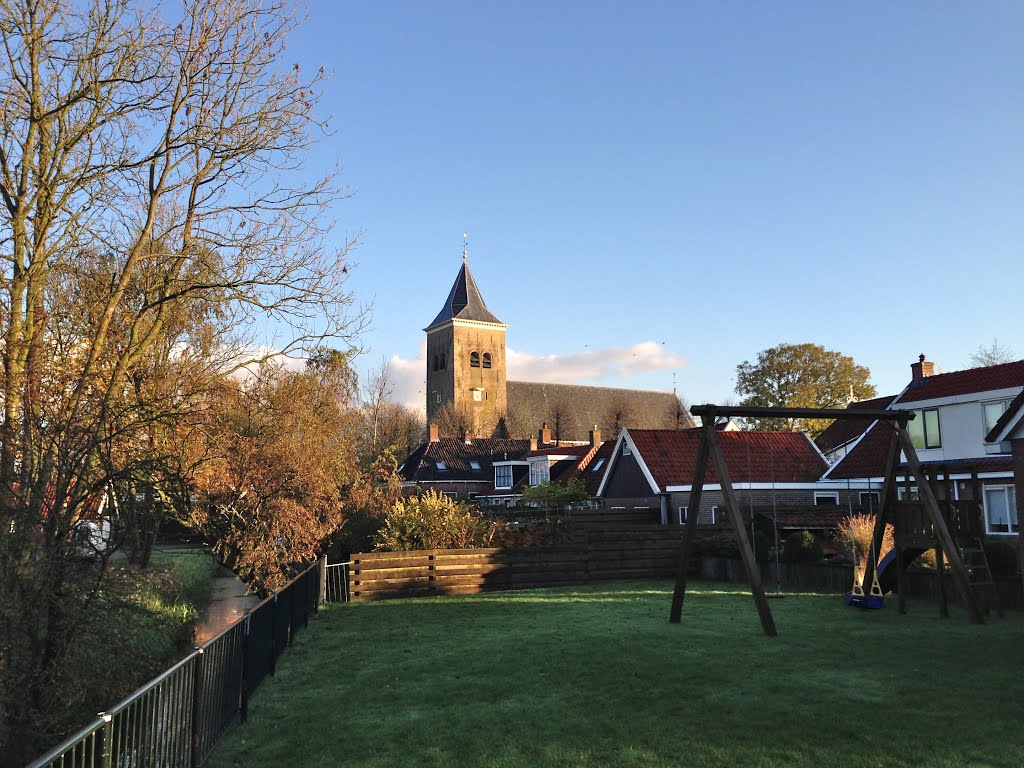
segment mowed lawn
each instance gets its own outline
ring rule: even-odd
[[[1005,766],[1024,766],[1024,613],[1014,612],[975,627],[954,607],[952,619],[940,619],[935,603],[911,601],[908,615],[898,615],[894,601],[878,612],[843,607],[837,596],[802,594],[771,601],[780,636],[764,637],[749,591],[729,585],[691,584],[680,626],[667,623],[672,585],[661,581],[327,606],[299,636],[251,702],[248,724],[233,729],[213,756],[211,766],[496,766],[808,766]]]

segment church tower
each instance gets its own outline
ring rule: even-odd
[[[436,422],[440,411],[449,405],[458,411],[465,409],[472,419],[474,437],[490,437],[500,415],[505,413],[507,405],[505,337],[506,326],[488,310],[473,278],[464,252],[462,266],[442,309],[425,331],[427,335],[426,363],[427,415],[428,424]]]

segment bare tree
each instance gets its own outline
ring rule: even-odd
[[[552,426],[552,432],[554,439],[557,445],[562,439],[568,439],[567,435],[571,432],[574,416],[572,409],[568,402],[562,399],[556,399],[549,404],[547,417],[548,421]]]
[[[1012,349],[999,343],[998,339],[994,339],[990,346],[981,345],[970,357],[970,362],[973,367],[984,367],[996,365],[1014,361],[1015,357]]]
[[[664,414],[662,428],[666,429],[677,430],[692,428],[694,424],[693,418],[690,416],[688,408],[680,398],[674,397],[672,402]]]
[[[452,437],[462,438],[467,431],[472,435],[477,434],[476,423],[476,418],[472,408],[466,402],[457,406],[452,402],[443,405],[436,413],[436,421],[440,437],[454,438]]]
[[[634,418],[633,407],[626,397],[619,396],[615,396],[608,404],[602,425],[605,432],[613,438],[618,435],[622,428],[630,426]]]
[[[336,250],[325,245],[330,206],[342,196],[331,173],[309,182],[297,171],[322,123],[314,116],[325,72],[304,73],[284,56],[284,40],[297,21],[282,5],[248,0],[186,0],[182,17],[168,22],[126,0],[6,0],[0,4],[0,235],[7,267],[0,276],[2,360],[0,446],[0,539],[3,555],[0,577],[0,712],[0,764],[19,764],[53,736],[63,697],[59,681],[83,611],[90,610],[102,582],[104,558],[81,560],[81,521],[111,487],[167,476],[212,383],[273,353],[305,350],[330,336],[351,343],[362,326],[344,287],[347,244]],[[289,330],[272,351],[255,347],[257,329],[268,322]]]

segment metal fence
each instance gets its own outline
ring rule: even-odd
[[[350,602],[350,591],[349,593],[351,561],[325,565],[325,602]]]
[[[249,699],[268,674],[273,676],[277,659],[322,602],[348,602],[348,562],[329,566],[321,560],[202,646],[44,756],[32,763],[28,768],[196,768],[202,766],[233,722],[246,720]]]

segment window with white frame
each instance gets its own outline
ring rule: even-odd
[[[688,506],[679,506],[678,509],[678,515],[677,519],[679,525],[683,525],[687,523]]]
[[[999,419],[1006,410],[1010,401],[1006,400],[982,403],[983,423],[984,435],[987,435],[995,426]]]
[[[530,462],[530,486],[534,487],[550,479],[548,462],[546,460]]]
[[[838,492],[814,492],[814,506],[838,506],[839,500],[839,496]]]
[[[907,429],[913,445],[916,450],[941,448],[941,436],[938,409],[933,409],[914,410],[915,418],[907,423]]]
[[[1017,534],[1019,530],[1019,523],[1016,505],[1014,485],[986,485],[983,490],[983,495],[987,533],[995,535],[1008,534]]]
[[[899,486],[897,490],[897,497],[898,501],[918,501],[920,498],[917,486],[911,486],[909,489],[904,486]]]
[[[470,460],[469,463],[471,469],[475,470],[479,470],[481,469],[481,465],[478,461],[474,460]]]
[[[511,465],[495,465],[495,488],[502,489],[508,489],[512,487],[512,480],[513,474]]]
[[[716,525],[720,522],[719,507],[717,506],[712,506],[710,512],[710,525]]]
[[[631,449],[628,443],[624,441],[622,445],[622,455],[625,456],[631,455]]]

